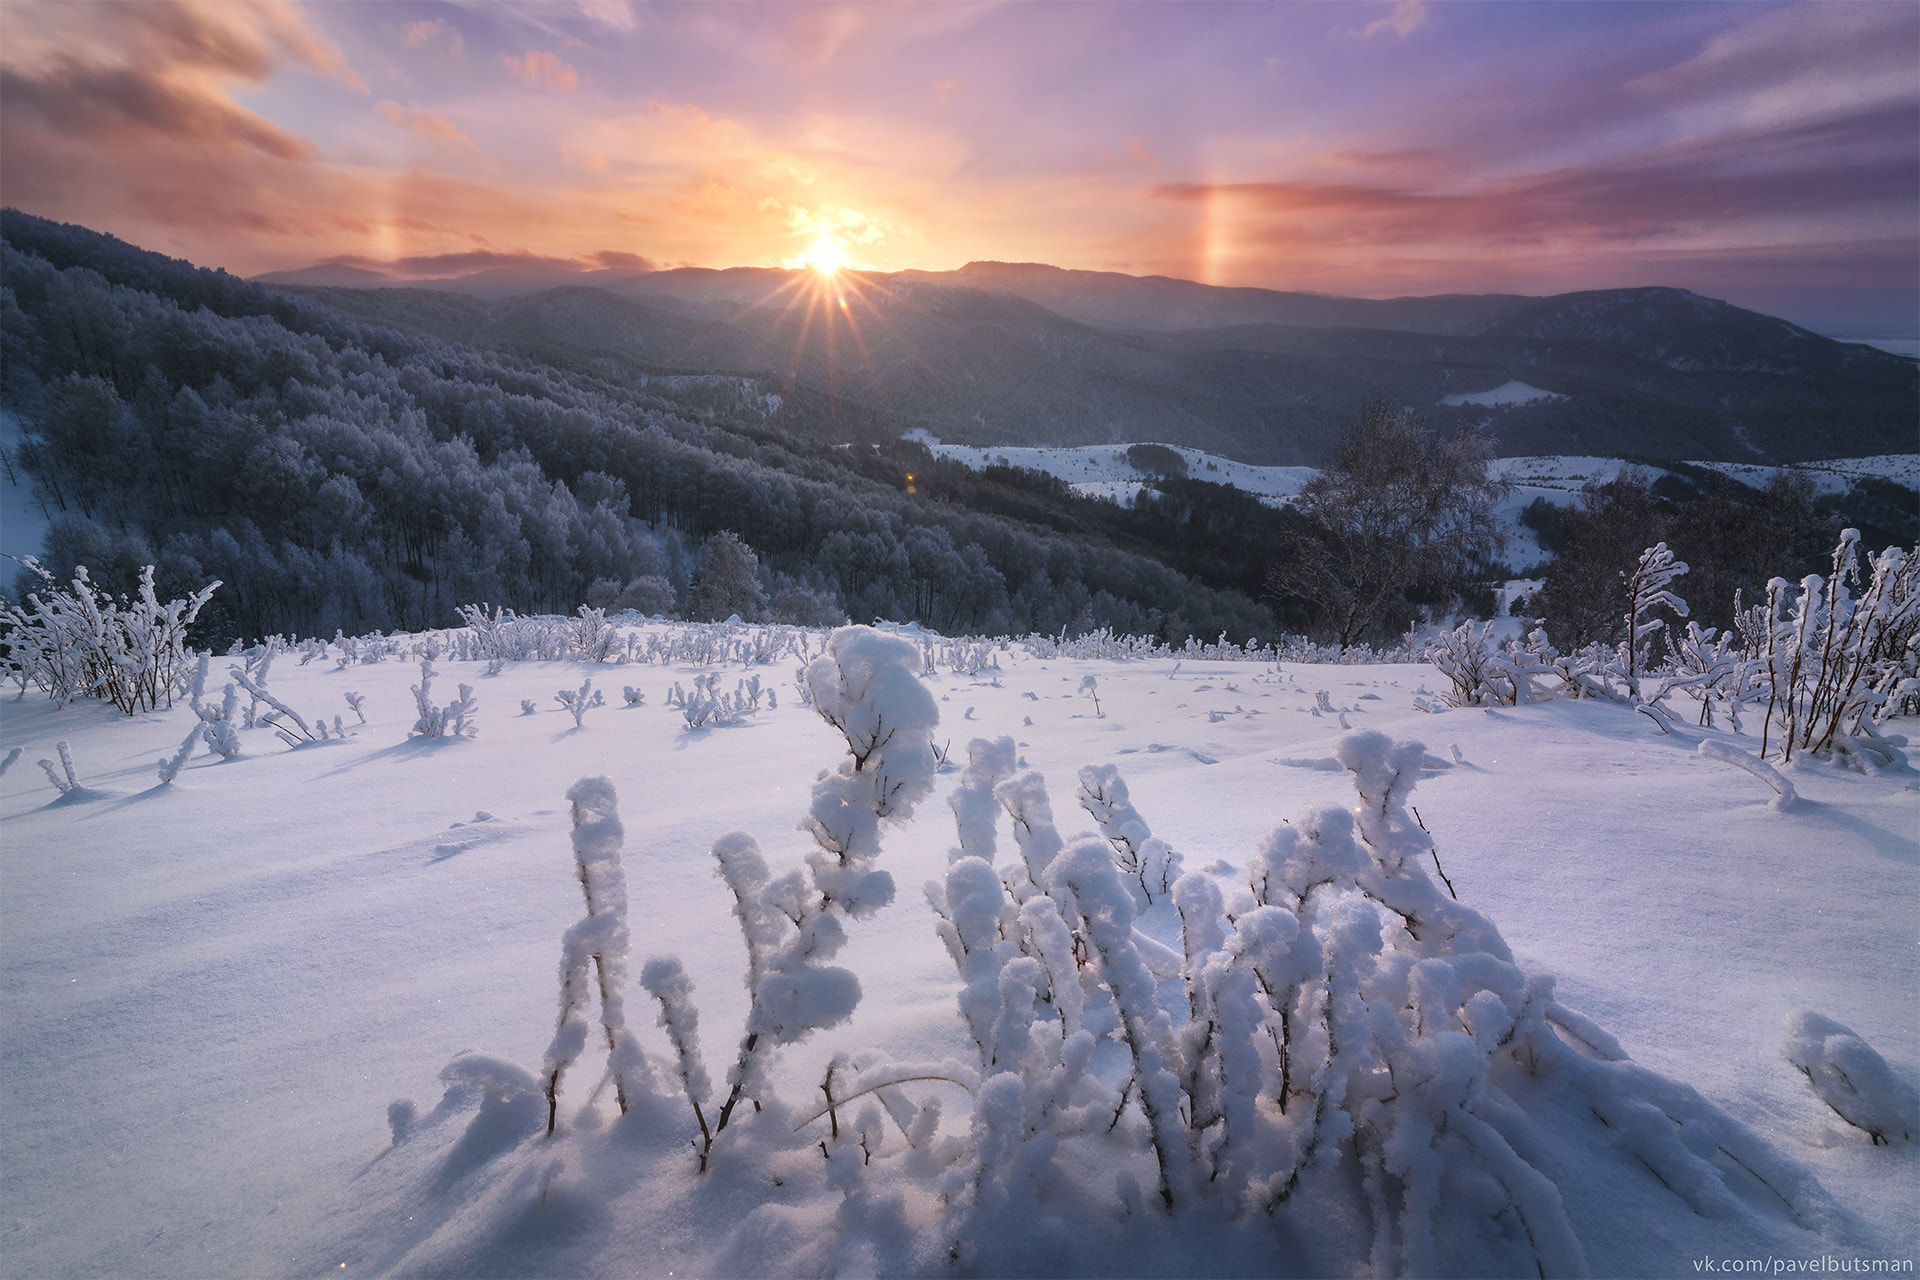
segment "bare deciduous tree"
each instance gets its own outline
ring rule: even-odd
[[[1378,401],[1367,408],[1358,427],[1343,438],[1330,465],[1303,488],[1298,505],[1311,523],[1290,542],[1289,554],[1268,572],[1269,594],[1307,607],[1314,633],[1344,646],[1397,633],[1412,620],[1418,602],[1437,602],[1451,595],[1472,567],[1497,555],[1507,540],[1496,518],[1496,506],[1507,486],[1488,476],[1492,440],[1472,431],[1441,439],[1426,429],[1410,411]]]

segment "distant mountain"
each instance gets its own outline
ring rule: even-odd
[[[1515,294],[1457,295],[1374,300],[1246,287],[1221,287],[1161,276],[1136,277],[1119,273],[1064,269],[1036,263],[973,262],[953,272],[901,272],[900,278],[955,285],[1024,298],[1069,318],[1101,327],[1153,331],[1204,329],[1263,323],[1311,327],[1356,327],[1464,335],[1480,332],[1505,315],[1537,300]]]
[[[1785,322],[1672,288],[1605,290],[1536,299],[1496,294],[1372,302],[1044,268],[976,264],[956,273],[851,274],[830,284],[805,271],[677,269],[490,299],[414,290],[327,290],[331,304],[371,317],[565,364],[586,361],[615,376],[718,371],[764,376],[770,389],[804,386],[949,440],[975,444],[1080,444],[1158,440],[1267,464],[1316,464],[1372,398],[1416,407],[1442,426],[1483,426],[1506,454],[1561,453],[1778,462],[1920,449],[1916,362],[1859,345],[1837,343]],[[1292,318],[1194,328],[1100,325],[1061,312],[1140,318],[1157,298],[1173,308],[1162,320],[1262,313]],[[1504,406],[1441,405],[1443,398],[1491,390],[1515,380],[1562,397]]]

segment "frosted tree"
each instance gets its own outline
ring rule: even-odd
[[[687,616],[700,621],[719,621],[736,614],[750,622],[763,614],[766,606],[765,594],[760,582],[758,557],[734,532],[720,531],[707,541],[704,563],[688,597]]]
[[[1672,583],[1688,572],[1687,564],[1678,560],[1663,541],[1643,551],[1633,571],[1626,575],[1628,605],[1625,617],[1626,635],[1619,648],[1619,670],[1630,697],[1636,701],[1643,699],[1641,681],[1650,669],[1654,639],[1668,626],[1664,619],[1655,616],[1655,611],[1664,607],[1683,619],[1690,612],[1687,603],[1669,589]]]

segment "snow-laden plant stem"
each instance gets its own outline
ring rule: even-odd
[[[597,982],[603,1030],[609,1053],[609,1070],[622,1114],[646,1087],[647,1063],[643,1052],[626,1025],[624,1004],[629,948],[627,888],[621,854],[624,837],[613,784],[605,776],[579,779],[566,793],[572,807],[572,848],[588,914],[566,931],[562,941],[560,1010],[555,1033],[546,1053],[541,1072],[548,1109],[547,1132],[552,1133],[556,1125],[558,1093],[562,1077],[584,1049],[589,1031],[590,981]]]
[[[921,656],[910,643],[863,626],[834,630],[823,655],[805,667],[804,686],[812,707],[845,737],[849,756],[815,783],[804,826],[816,845],[806,856],[806,867],[772,879],[754,838],[741,831],[722,836],[712,850],[733,896],[748,951],[749,1014],[739,1052],[728,1074],[728,1093],[701,1153],[704,1157],[732,1121],[743,1099],[759,1103],[768,1090],[772,1050],[847,1019],[860,1001],[860,984],[852,972],[828,964],[846,940],[843,920],[867,918],[894,899],[893,877],[876,867],[882,824],[905,820],[932,789],[937,766],[929,742],[938,721],[937,705],[917,676]]]
[[[58,791],[63,795],[69,794],[79,787],[70,749],[67,740],[61,740],[56,743],[56,749],[62,768],[62,774],[56,774],[53,761],[48,758],[42,758],[37,762]]]
[[[420,665],[421,683],[410,688],[415,698],[418,717],[409,735],[431,738],[469,738],[477,736],[478,727],[473,718],[478,710],[471,685],[458,685],[458,697],[443,708],[435,707],[431,700],[431,682],[438,673],[433,670],[430,659],[422,657]],[[350,704],[358,711],[358,703],[352,701],[357,695],[348,694]]]

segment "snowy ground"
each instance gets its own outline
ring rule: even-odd
[[[1438,403],[1444,406],[1476,405],[1483,406],[1507,406],[1534,402],[1539,400],[1566,399],[1566,395],[1543,390],[1516,380],[1510,380],[1498,387],[1482,392],[1453,394],[1442,398]]]
[[[568,1094],[560,1139],[463,1130],[471,1111],[440,1103],[439,1070],[465,1049],[536,1065],[553,1028],[560,933],[580,915],[563,792],[583,774],[611,776],[625,817],[636,956],[680,954],[698,988],[710,1067],[724,1064],[744,1012],[741,942],[707,850],[728,829],[753,831],[778,871],[807,847],[795,828],[813,780],[845,747],[793,694],[791,662],[757,670],[781,697],[741,726],[689,731],[664,695],[696,668],[592,668],[611,700],[577,729],[552,699],[588,671],[572,663],[511,663],[499,677],[443,658],[440,694],[465,679],[479,690],[481,735],[473,741],[411,741],[413,665],[305,666],[280,658],[271,686],[301,711],[343,712],[355,736],[292,750],[254,729],[239,760],[197,757],[172,786],[156,786],[154,763],[192,723],[185,707],[127,719],[101,706],[0,703],[0,750],[27,748],[0,781],[0,1256],[9,1275],[635,1274],[946,1270],[920,1230],[937,1210],[915,1196],[850,1228],[830,1256],[837,1192],[759,1189],[693,1173],[684,1108],[642,1108],[608,1133],[610,1102]],[[1816,765],[1792,773],[1804,803],[1775,813],[1760,783],[1618,707],[1587,703],[1423,714],[1412,697],[1445,683],[1429,668],[1046,660],[1003,651],[997,676],[934,675],[943,740],[1012,733],[1026,762],[1047,774],[1063,835],[1089,826],[1072,799],[1079,766],[1116,763],[1153,830],[1232,890],[1262,833],[1310,803],[1351,804],[1350,781],[1331,758],[1339,721],[1312,711],[1320,689],[1353,725],[1422,740],[1440,761],[1413,797],[1463,901],[1492,917],[1525,969],[1558,975],[1560,999],[1610,1030],[1640,1063],[1690,1085],[1814,1174],[1841,1208],[1815,1234],[1774,1221],[1699,1217],[1629,1160],[1558,1171],[1593,1273],[1692,1275],[1702,1257],[1913,1257],[1920,1252],[1914,1148],[1876,1148],[1825,1110],[1780,1052],[1782,1020],[1810,1008],[1860,1032],[1911,1086],[1919,1079],[1920,783],[1910,774],[1860,777]],[[904,1060],[965,1054],[955,974],[916,886],[946,867],[951,771],[911,824],[886,836],[884,857],[902,891],[841,953],[866,990],[853,1021],[786,1051],[777,1079],[803,1101],[834,1052],[875,1045]],[[1034,1271],[1324,1274],[1334,1265],[1311,1237],[1188,1221],[1159,1233],[1077,1222]],[[60,799],[32,761],[67,739],[86,791]],[[419,1104],[419,1134],[394,1147],[387,1107],[403,1097]],[[650,1053],[666,1047],[635,991],[631,1014]],[[365,694],[369,724],[352,727],[346,690]],[[947,1124],[965,1132],[965,1096],[948,1096]],[[617,706],[627,683],[646,692],[644,707]],[[1142,926],[1171,937],[1164,908]],[[1094,674],[1103,715],[1079,689]],[[1121,1073],[1106,1045],[1095,1070]]]
[[[1127,445],[1044,448],[977,447],[946,444],[922,430],[907,433],[937,454],[981,469],[996,462],[1039,471],[1064,480],[1081,494],[1127,504],[1145,487],[1145,480],[1126,458]],[[1548,559],[1531,530],[1519,524],[1519,512],[1538,497],[1559,505],[1570,505],[1587,482],[1610,480],[1632,465],[1620,459],[1583,456],[1532,456],[1495,459],[1491,472],[1514,486],[1499,510],[1511,540],[1504,558],[1523,571]],[[1920,488],[1920,453],[1831,460],[1774,467],[1732,463],[1698,463],[1750,485],[1764,486],[1777,471],[1808,476],[1818,493],[1842,493],[1860,477],[1885,477],[1911,488]],[[1184,447],[1168,446],[1186,458],[1191,476],[1236,487],[1276,506],[1291,501],[1317,471],[1308,467],[1259,467]],[[1512,404],[1551,394],[1511,381],[1494,391],[1450,398],[1443,403]]]
[[[8,464],[0,467],[0,557],[39,556],[42,552],[48,521],[32,491],[31,480],[17,463],[17,452],[21,438],[19,422],[11,413],[0,412],[0,449],[6,452]],[[0,572],[10,577],[17,565],[0,563]]]

